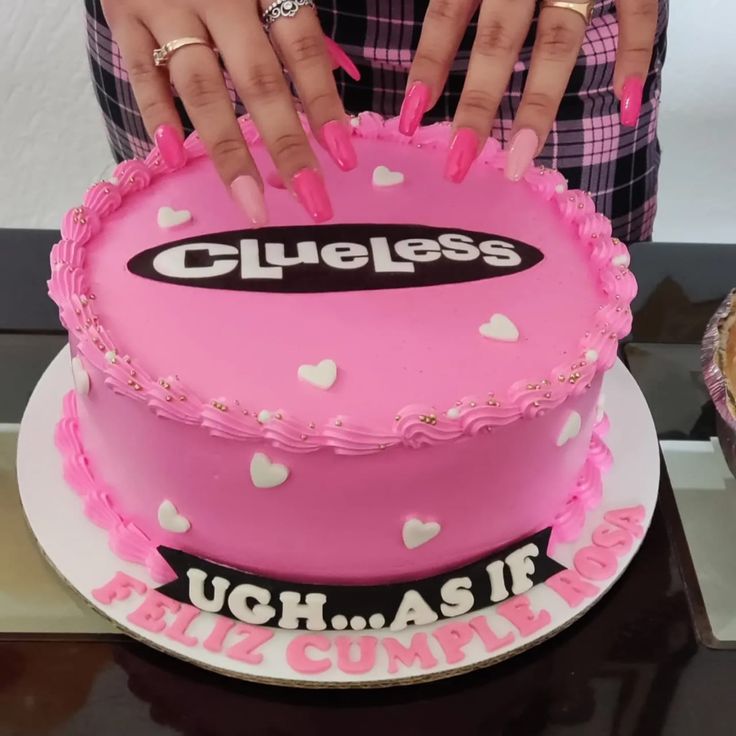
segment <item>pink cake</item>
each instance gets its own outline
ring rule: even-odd
[[[240,123],[267,184],[268,228],[251,231],[243,213],[228,196],[196,136],[187,141],[188,162],[178,171],[167,171],[157,154],[118,165],[113,181],[96,184],[62,222],[62,240],[53,248],[50,290],[70,335],[75,391],[67,395],[57,437],[69,483],[82,495],[89,518],[109,530],[110,545],[121,558],[145,564],[158,582],[173,577],[159,545],[257,575],[299,583],[378,585],[422,579],[464,566],[526,536],[551,527],[550,546],[576,539],[588,510],[599,503],[610,454],[602,441],[601,381],[631,323],[630,303],[636,289],[625,249],[584,192],[568,190],[564,178],[553,170],[531,169],[520,183],[503,178],[504,153],[491,139],[461,186],[440,176],[451,130],[445,123],[422,128],[411,140],[398,133],[397,122],[366,113],[351,121],[359,167],[344,174],[323,154],[320,158],[336,216],[328,225],[316,226],[278,181],[255,128],[246,119]]]

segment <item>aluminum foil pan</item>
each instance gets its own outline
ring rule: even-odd
[[[736,341],[736,288],[726,298],[711,319],[703,338],[701,356],[705,383],[718,413],[717,428],[719,440],[728,465],[732,472],[736,477],[736,384],[736,366],[733,362],[728,372],[727,368],[729,359],[733,361],[736,354],[736,345],[728,344],[729,335]]]

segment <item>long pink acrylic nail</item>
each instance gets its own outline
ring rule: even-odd
[[[532,129],[524,128],[517,132],[511,141],[507,151],[507,157],[505,169],[505,176],[512,181],[519,181],[524,175],[531,164],[539,146],[539,139],[536,133]]]
[[[361,77],[360,73],[356,66],[341,47],[329,36],[325,35],[325,43],[329,54],[333,63],[333,68],[342,68],[346,74],[356,81],[359,81]]]
[[[231,182],[230,188],[233,197],[246,214],[254,226],[259,227],[265,225],[268,220],[265,202],[262,191],[253,176],[246,175],[241,175]]]
[[[477,155],[479,147],[479,137],[472,129],[462,128],[457,130],[450,145],[445,167],[444,175],[447,180],[456,183],[462,182]]]
[[[409,136],[414,134],[419,125],[424,114],[428,108],[430,97],[430,89],[424,82],[414,82],[407,92],[401,108],[399,124],[399,131],[403,134]]]
[[[642,105],[643,89],[643,80],[637,76],[630,76],[624,82],[622,87],[620,120],[622,125],[628,127],[635,127],[638,121]]]
[[[323,222],[332,218],[333,212],[330,200],[320,173],[313,169],[305,168],[295,174],[290,181],[294,193],[300,203],[316,223]]]
[[[186,162],[186,154],[181,135],[177,129],[168,124],[162,124],[154,131],[154,139],[162,160],[169,169],[174,169],[181,168]]]
[[[351,136],[346,124],[340,121],[334,120],[322,125],[321,136],[328,151],[339,167],[344,171],[348,171],[354,168],[357,164],[357,157],[351,140]]]

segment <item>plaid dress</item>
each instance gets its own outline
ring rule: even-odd
[[[637,128],[621,128],[619,121],[619,104],[613,93],[612,84],[618,27],[614,0],[597,0],[592,20],[553,129],[537,162],[561,170],[572,187],[590,191],[599,210],[613,221],[614,234],[627,243],[650,239],[655,212],[660,150],[656,133],[662,65],[665,59],[668,0],[661,0],[655,49],[645,87],[641,113]],[[315,0],[323,28],[347,52],[362,73],[361,82],[354,82],[340,70],[336,71],[338,87],[348,113],[370,110],[389,116],[398,114],[403,98],[409,67],[418,43],[427,0]],[[147,135],[124,70],[118,47],[113,41],[98,0],[85,0],[88,20],[88,51],[96,95],[105,119],[109,141],[116,160],[145,156],[152,144]],[[505,146],[527,76],[536,29],[534,21],[500,107],[493,134]],[[451,119],[461,93],[475,31],[474,19],[465,35],[442,97],[424,119],[425,123]],[[229,79],[225,78],[238,114],[245,112]],[[188,133],[193,128],[182,106],[176,102]]]

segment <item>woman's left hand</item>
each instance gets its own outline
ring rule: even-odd
[[[445,177],[454,182],[461,182],[490,133],[497,110],[532,22],[536,0],[430,0],[418,48],[410,73],[400,119],[400,131],[410,136],[416,130],[424,113],[434,105],[441,93],[461,40],[474,13],[480,8],[477,29],[464,86],[454,118],[454,134],[446,164]],[[553,124],[585,37],[586,25],[584,15],[574,9],[550,6],[543,2],[539,15],[535,42],[525,88],[512,129],[505,174],[512,180],[520,179],[543,146]],[[619,39],[613,86],[621,105],[621,124],[628,126],[636,125],[641,105],[643,86],[649,67],[656,33],[659,0],[617,0]],[[589,3],[574,2],[584,10]]]

